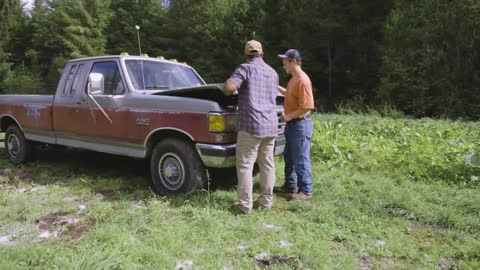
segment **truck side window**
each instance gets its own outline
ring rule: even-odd
[[[81,86],[80,79],[83,69],[84,64],[80,64],[77,69],[72,85],[71,89],[70,90],[70,95],[72,95],[73,96],[76,90],[78,90]]]
[[[125,93],[125,88],[123,82],[119,69],[115,61],[111,61],[109,62],[99,62],[94,64],[90,73],[101,73],[104,77],[104,95],[117,95]]]
[[[63,95],[71,95],[71,89],[73,80],[77,70],[77,65],[72,65],[72,66],[68,75],[67,80],[64,87],[63,91]]]

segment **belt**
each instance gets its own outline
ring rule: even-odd
[[[288,123],[292,123],[294,122],[306,120],[310,119],[310,115],[306,115],[306,116],[300,118],[296,118],[289,121]]]

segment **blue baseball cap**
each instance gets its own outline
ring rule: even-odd
[[[288,58],[289,59],[294,59],[298,61],[302,61],[302,59],[300,53],[295,49],[289,49],[283,54],[279,54],[278,57],[284,59]]]

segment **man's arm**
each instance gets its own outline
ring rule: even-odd
[[[277,90],[278,88],[278,92],[279,92],[283,95],[285,96],[286,94],[286,88],[282,87],[283,86],[278,85]]]
[[[225,95],[230,95],[232,94],[239,89],[242,84],[247,78],[247,68],[245,65],[241,65],[237,67],[237,68],[230,78],[224,83],[223,91]]]
[[[238,88],[236,84],[229,79],[225,82],[223,87],[223,91],[225,95],[230,95],[234,93],[234,92],[238,90]]]

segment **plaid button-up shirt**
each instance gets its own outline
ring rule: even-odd
[[[239,97],[239,118],[238,131],[243,130],[254,136],[259,138],[276,137],[278,132],[278,118],[276,110],[276,105],[277,87],[279,83],[279,78],[277,73],[274,69],[264,62],[261,57],[252,58],[249,62],[240,65],[229,79],[232,82],[237,86]]]

